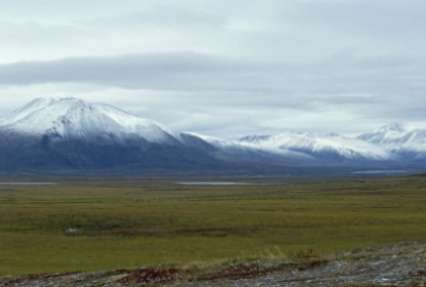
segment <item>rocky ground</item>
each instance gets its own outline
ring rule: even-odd
[[[206,287],[281,286],[345,286],[349,287],[400,286],[414,287],[419,286],[426,286],[426,243],[403,243],[386,247],[357,250],[339,255],[332,259],[312,259],[304,262],[282,263],[262,263],[256,262],[231,265],[224,267],[207,270],[201,270],[170,268],[144,268],[132,270],[117,270],[109,272],[85,273],[48,274],[29,276],[21,278],[6,278],[0,279],[0,287],[19,287],[27,286],[31,287],[54,286],[68,287],[75,286],[87,287],[92,286],[108,286],[112,287],[135,286],[200,287]]]

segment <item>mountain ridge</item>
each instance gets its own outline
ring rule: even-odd
[[[235,140],[227,140],[194,133],[175,132],[154,121],[137,116],[110,105],[95,103],[89,103],[77,98],[65,98],[55,99],[37,98],[14,112],[7,118],[0,121],[0,151],[3,155],[0,161],[0,170],[18,170],[29,168],[82,170],[111,169],[123,167],[139,170],[166,169],[172,171],[183,170],[213,170],[231,172],[236,171],[265,172],[288,170],[297,167],[333,167],[364,168],[377,167],[384,168],[407,167],[426,168],[426,130],[416,129],[407,129],[401,125],[394,123],[382,127],[373,131],[354,136],[340,135],[335,133],[322,135],[308,132],[285,132],[274,135],[251,135]]]

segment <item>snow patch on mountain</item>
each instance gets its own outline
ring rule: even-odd
[[[366,133],[359,135],[359,139],[375,144],[380,144],[384,145],[393,144],[403,144],[406,140],[406,136],[408,132],[401,124],[395,123],[383,126],[376,130],[370,133]]]
[[[54,134],[63,137],[69,137],[86,138],[98,135],[110,135],[118,137],[133,136],[139,136],[150,142],[163,142],[175,138],[172,132],[168,131],[156,122],[138,117],[111,106],[100,104],[91,104],[79,99],[73,98],[64,98],[60,99],[37,99],[20,109],[16,111],[6,119],[0,121],[0,129],[31,135],[37,135]]]
[[[358,138],[367,142],[380,146],[385,149],[389,151],[395,152],[408,151],[426,153],[426,130],[418,129],[408,129],[399,124],[394,124],[384,126],[370,133],[361,134]]]
[[[265,152],[270,154],[274,154],[291,158],[296,158],[308,160],[312,160],[313,157],[303,152],[287,149],[278,149],[275,147],[270,146],[261,144],[260,141],[256,141],[256,142],[248,140],[249,138],[253,140],[255,137],[256,139],[260,136],[250,136],[246,137],[246,140],[225,140],[215,137],[200,134],[196,133],[189,133],[218,148],[223,149],[227,149],[242,150],[256,152]]]
[[[356,138],[347,137],[335,134],[320,135],[312,133],[302,132],[288,132],[273,136],[253,136],[242,138],[241,141],[249,146],[251,146],[270,150],[279,153],[291,151],[314,153],[335,153],[348,159],[368,158],[378,160],[384,159],[389,157],[389,153],[377,146]]]

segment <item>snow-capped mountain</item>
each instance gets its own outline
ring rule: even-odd
[[[102,104],[94,104],[73,98],[61,99],[36,99],[0,121],[0,171],[21,170],[102,170],[109,169],[144,170],[203,170],[203,168],[218,169],[227,166],[215,158],[216,149],[208,143],[192,135],[175,133],[153,121],[136,116],[111,106]]]
[[[94,136],[113,136],[119,138],[131,136],[136,136],[141,137],[150,142],[163,142],[176,138],[172,134],[156,122],[138,117],[111,106],[102,104],[91,104],[75,98],[51,99],[45,99],[41,98],[33,101],[22,108],[16,111],[6,119],[0,121],[0,129],[18,133],[37,136],[38,135],[56,135],[65,138],[90,138]]]
[[[395,123],[388,125],[384,126],[370,133],[365,133],[360,135],[358,138],[365,141],[379,146],[390,151],[396,152],[405,151],[409,151],[421,153],[426,153],[426,130],[420,129],[408,129],[400,124]]]
[[[229,174],[236,173],[261,173],[265,174],[286,172],[308,168],[318,168],[332,168],[367,169],[373,167],[388,169],[399,167],[426,168],[426,130],[416,129],[407,129],[397,124],[388,125],[371,132],[353,136],[333,134],[320,134],[305,132],[285,132],[275,135],[256,135],[234,140],[226,140],[198,134],[174,132],[154,121],[131,114],[109,105],[89,103],[74,98],[62,99],[36,99],[0,121],[0,172],[27,170],[121,170],[138,172],[147,170],[175,172],[189,171],[198,173],[217,172]]]
[[[255,147],[274,152],[284,154],[288,153],[289,151],[301,153],[304,153],[313,157],[323,154],[332,154],[347,159],[364,159],[383,160],[389,158],[389,153],[385,150],[376,145],[370,143],[356,138],[348,137],[335,134],[318,135],[318,134],[302,132],[288,132],[272,136],[262,135],[264,136],[250,136],[242,138],[239,142],[251,147]]]
[[[325,160],[329,159],[336,160],[343,160],[347,163],[352,163],[358,161],[376,163],[380,162],[385,164],[390,163],[400,165],[422,165],[426,166],[423,161],[426,157],[426,130],[418,129],[408,129],[400,124],[395,123],[383,126],[372,132],[365,133],[355,136],[347,136],[335,134],[328,134],[324,135],[302,132],[289,132],[272,135],[249,136],[239,139],[241,143],[252,147],[279,153],[288,153],[288,151],[293,151],[306,154],[317,160]]]
[[[393,123],[388,125],[383,126],[373,132],[361,134],[358,138],[365,141],[373,144],[382,145],[389,145],[402,144],[406,141],[405,137],[408,131],[401,124],[397,123]]]

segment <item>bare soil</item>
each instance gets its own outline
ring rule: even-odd
[[[415,287],[426,286],[426,243],[414,242],[352,251],[336,255],[332,258],[311,260],[306,262],[292,262],[270,263],[256,262],[242,263],[220,267],[208,270],[199,270],[180,268],[142,268],[131,270],[119,270],[104,272],[86,273],[41,274],[15,278],[6,278],[0,279],[0,287],[30,287],[59,286],[64,287],[79,286],[83,287],[100,286],[116,287],[135,286],[201,287],[216,287],[283,286],[295,287],[304,286],[318,286],[371,287],[384,286],[393,287],[398,286]]]

